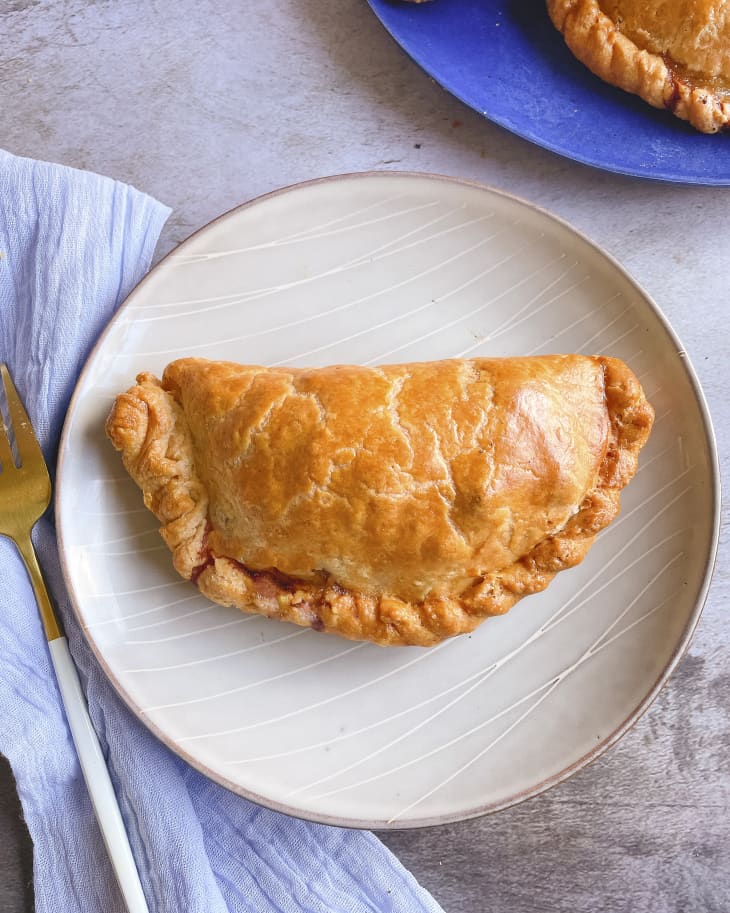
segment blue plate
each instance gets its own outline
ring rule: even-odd
[[[603,83],[574,58],[549,20],[543,0],[441,0],[417,5],[389,0],[368,0],[372,8],[392,36],[413,59],[444,88],[491,121],[547,149],[583,163],[619,173],[666,181],[711,185],[730,185],[730,135],[702,135],[666,111],[656,110],[639,99]]]

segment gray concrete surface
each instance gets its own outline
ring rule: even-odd
[[[480,180],[525,197],[564,217],[614,254],[665,309],[695,363],[713,411],[726,481],[730,470],[728,275],[730,271],[729,190],[655,184],[599,172],[551,155],[489,124],[442,91],[390,41],[363,0],[228,3],[223,0],[128,0],[0,0],[3,146],[13,152],[99,171],[136,184],[175,208],[157,250],[159,256],[217,214],[262,192],[304,179],[346,171],[389,168],[440,172]],[[649,713],[607,756],[548,794],[500,815],[443,828],[385,834],[383,838],[450,913],[728,913],[730,909],[730,568],[726,512],[719,563],[704,616],[688,656]],[[0,912],[29,911],[30,852],[7,767],[0,767]]]

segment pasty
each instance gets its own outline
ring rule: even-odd
[[[714,133],[727,126],[730,116],[730,4],[720,0],[547,0],[547,7],[553,22],[576,57],[603,80],[639,96],[655,107],[668,109],[703,132]]]
[[[506,612],[520,597],[544,589],[556,572],[581,562],[597,534],[619,511],[619,493],[636,471],[639,452],[649,435],[654,415],[635,376],[619,359],[567,355],[526,358],[456,360],[377,367],[269,368],[187,358],[168,364],[161,381],[147,373],[138,375],[137,385],[116,398],[105,428],[162,527],[160,533],[172,552],[174,567],[213,601],[348,637],[388,645],[428,645],[475,628],[485,617]]]

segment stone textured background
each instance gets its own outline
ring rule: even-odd
[[[308,178],[355,170],[388,169],[432,171],[476,179],[527,198],[565,218],[618,258],[667,313],[696,366],[714,417],[726,484],[730,477],[728,278],[730,271],[729,190],[656,184],[599,172],[549,154],[489,124],[445,93],[395,46],[362,0],[259,2],[131,0],[0,0],[0,78],[2,86],[2,145],[10,151],[106,173],[151,193],[175,209],[159,245],[158,257],[219,213],[263,192]],[[499,815],[449,827],[384,834],[383,838],[450,913],[729,913],[730,904],[730,569],[727,513],[712,592],[689,654],[647,715],[609,754],[550,793]],[[17,913],[31,909],[32,860],[10,774],[0,765],[0,912]]]

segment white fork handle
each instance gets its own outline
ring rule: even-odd
[[[75,666],[71,657],[66,637],[62,636],[49,641],[49,648],[67,717],[87,787],[108,853],[129,913],[150,913],[142,888],[119,807],[97,736],[90,718]]]

